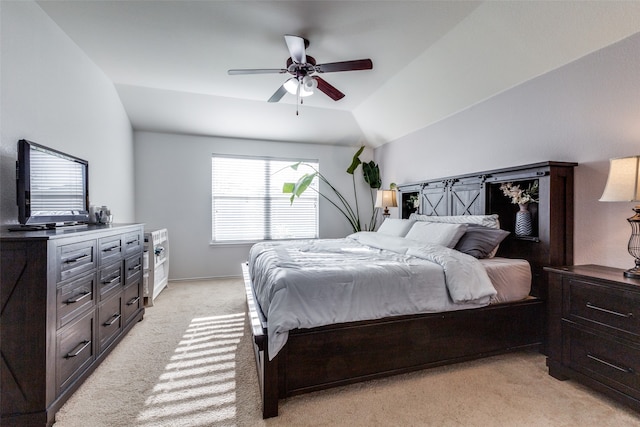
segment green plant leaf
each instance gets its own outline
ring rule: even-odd
[[[296,163],[291,165],[290,167],[295,170],[297,171],[298,167],[300,166],[302,162],[298,162]]]
[[[301,177],[298,181],[295,186],[294,194],[299,197],[300,197],[303,192],[309,187],[315,178],[317,174],[317,172],[315,172],[311,174],[306,174]]]
[[[379,189],[381,186],[381,181],[379,167],[375,162],[371,161],[367,163],[366,162],[362,164],[365,183],[366,182],[369,184],[371,188],[375,189]]]
[[[282,192],[285,194],[290,194],[294,192],[295,187],[295,183],[287,182],[283,184],[283,188]]]
[[[359,156],[363,151],[365,147],[363,145],[355,154],[353,157],[351,165],[349,167],[346,172],[352,175],[353,175],[358,166],[362,163],[360,159],[359,160]]]

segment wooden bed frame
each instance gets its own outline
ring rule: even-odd
[[[502,182],[517,182],[525,184],[538,179],[540,188],[540,199],[534,212],[535,236],[506,238],[497,255],[528,259],[533,268],[532,296],[522,301],[500,304],[474,309],[393,317],[290,331],[287,343],[273,359],[269,360],[267,340],[268,331],[265,317],[257,303],[247,265],[242,266],[256,361],[263,402],[263,418],[278,416],[278,399],[304,393],[386,376],[475,359],[525,348],[544,346],[546,288],[540,272],[545,265],[572,265],[573,213],[573,163],[546,162],[536,164],[409,184],[399,187],[404,205],[412,194],[421,197],[421,213],[432,215],[463,215],[499,213],[502,229],[513,230],[514,207],[498,190]],[[410,214],[408,206],[402,208],[403,218]]]

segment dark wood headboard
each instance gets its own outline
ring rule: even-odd
[[[540,163],[429,180],[422,182],[400,185],[402,218],[408,218],[412,212],[428,215],[475,215],[498,214],[501,228],[511,232],[510,236],[502,242],[497,255],[505,257],[526,259],[531,264],[533,277],[532,294],[546,299],[546,288],[543,281],[543,266],[573,265],[574,182],[573,177],[573,170],[577,163],[559,162],[548,161]],[[524,188],[538,180],[539,188],[539,202],[529,205],[533,220],[533,232],[531,236],[516,236],[514,232],[517,207],[500,191],[500,185],[506,182],[511,182]],[[410,196],[418,196],[420,204],[418,209],[413,207]]]

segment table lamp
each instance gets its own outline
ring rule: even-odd
[[[389,217],[390,213],[388,209],[390,207],[397,207],[396,194],[396,190],[378,190],[376,198],[375,207],[379,208],[382,207],[384,208],[383,215],[385,217]]]
[[[610,164],[609,173],[604,191],[599,201],[620,202],[640,202],[640,155],[621,158],[615,158],[610,160]],[[635,215],[627,219],[631,226],[632,230],[631,236],[628,245],[628,250],[631,256],[635,258],[635,267],[625,271],[624,276],[629,278],[640,279],[640,203],[632,209],[635,213]]]

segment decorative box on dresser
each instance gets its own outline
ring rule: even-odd
[[[0,424],[10,426],[44,426],[53,424],[56,412],[123,337],[143,316],[142,284],[143,228],[141,224],[89,225],[88,227],[31,231],[2,231],[0,235],[0,317],[1,387],[2,391]]]
[[[640,280],[625,278],[621,269],[592,265],[574,266],[545,268],[548,278],[549,289],[548,308],[548,353],[547,364],[550,375],[561,380],[574,379],[619,401],[640,412]]]

